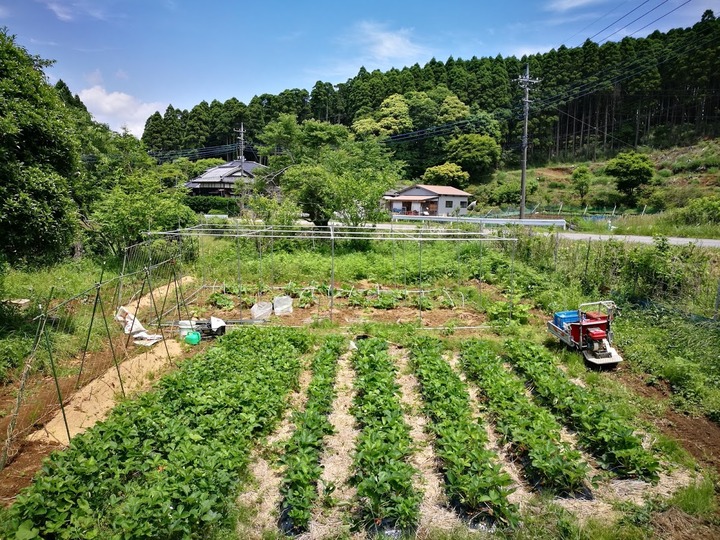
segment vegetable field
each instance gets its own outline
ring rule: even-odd
[[[407,279],[391,262],[394,255],[348,253],[338,257],[335,287],[305,279],[289,253],[277,254],[276,280],[286,279],[280,287],[259,283],[210,289],[192,310],[202,317],[214,312],[229,319],[238,318],[253,300],[269,300],[280,290],[295,300],[295,312],[264,325],[238,326],[154,383],[154,389],[138,397],[123,399],[110,415],[47,459],[34,481],[0,515],[0,538],[361,538],[377,536],[416,538],[597,538],[609,537],[652,538],[666,518],[678,527],[677,536],[698,531],[718,532],[712,479],[673,440],[660,434],[661,404],[644,401],[613,383],[631,374],[589,371],[571,354],[543,339],[544,303],[550,298],[566,307],[585,297],[581,282],[560,293],[553,278],[509,257],[503,250],[465,243],[448,248],[439,242],[425,247],[415,275]],[[633,365],[644,350],[626,341]],[[321,266],[322,254],[314,254],[312,266]],[[327,309],[334,321],[317,316]]]
[[[533,493],[594,505],[604,496],[602,485],[631,479],[649,493],[672,480],[662,469],[658,451],[643,444],[642,434],[589,391],[569,380],[547,349],[517,340],[503,342],[473,339],[409,338],[399,345],[381,337],[311,334],[305,330],[251,327],[229,333],[208,350],[161,380],[155,390],[117,407],[109,418],[75,439],[67,451],[52,455],[31,487],[19,496],[10,513],[13,527],[22,538],[172,538],[221,536],[235,529],[235,497],[254,484],[248,466],[256,456],[270,449],[279,481],[269,529],[255,531],[259,536],[289,534],[312,538],[332,522],[333,537],[381,533],[428,534],[431,530],[420,514],[429,508],[444,511],[451,531],[481,529],[509,535],[523,527],[523,510]],[[328,436],[345,436],[330,420],[339,393],[353,393],[351,408],[357,435],[349,439],[349,470],[337,480],[322,477]],[[419,466],[413,458],[423,444],[413,439],[410,423],[424,417],[432,461]],[[291,435],[264,450],[263,440],[285,422]],[[352,386],[335,384],[341,356],[352,373]],[[290,411],[288,396],[292,391],[305,394],[302,406]],[[429,476],[439,479],[441,493],[426,493]],[[407,392],[416,392],[417,410],[409,409]],[[563,425],[576,432],[572,442],[563,437]],[[299,376],[305,370],[310,382],[300,389]],[[415,382],[410,386],[398,383],[403,376]],[[489,443],[488,431],[500,442]]]

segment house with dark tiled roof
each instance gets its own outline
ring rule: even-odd
[[[403,189],[395,193],[388,193],[383,197],[387,210],[394,214],[435,216],[450,215],[462,215],[467,213],[468,198],[472,195],[462,190],[448,186],[428,185],[418,184]]]
[[[239,195],[235,187],[239,183],[251,188],[255,181],[257,172],[267,167],[254,161],[240,160],[235,160],[210,169],[198,177],[186,183],[185,187],[191,189],[193,195],[209,195],[230,197]]]

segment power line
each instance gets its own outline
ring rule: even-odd
[[[617,4],[617,5],[601,16],[584,27],[576,32],[572,35],[561,42],[561,46],[586,30],[592,26],[596,23],[603,19],[611,13],[619,8],[623,4]]]
[[[679,5],[670,11],[661,16],[642,27],[631,34],[628,36],[632,36],[658,21],[663,18],[684,6],[693,0],[686,0],[685,2]]]
[[[629,23],[623,27],[620,28],[608,36],[604,38],[599,42],[607,41],[611,37],[615,35],[622,30],[626,28],[632,24],[643,18],[650,13],[658,9],[670,0],[664,0],[663,2],[646,12]]]
[[[645,0],[644,2],[633,9],[627,13],[626,13],[598,32],[589,38],[587,39],[591,41],[603,32],[611,27],[641,7],[649,2],[651,0]]]

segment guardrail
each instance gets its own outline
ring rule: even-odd
[[[479,218],[455,216],[424,216],[392,215],[392,221],[446,222],[465,223],[480,224],[486,226],[493,226],[516,225],[543,227],[558,227],[564,230],[568,227],[565,219],[537,219],[529,218],[525,219],[509,218]]]

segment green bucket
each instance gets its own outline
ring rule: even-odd
[[[195,331],[191,331],[186,334],[184,339],[187,344],[193,345],[197,345],[201,340],[201,335],[199,332]]]

